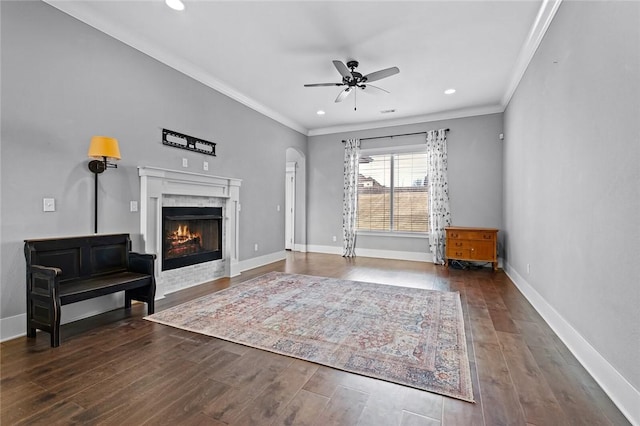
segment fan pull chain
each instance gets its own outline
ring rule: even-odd
[[[356,88],[354,91],[354,111],[358,110],[357,109],[357,85]]]

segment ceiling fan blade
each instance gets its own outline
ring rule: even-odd
[[[366,93],[371,94],[377,95],[375,94],[381,94],[382,92],[386,93],[390,93],[390,92],[386,90],[376,86],[368,84],[358,86]]]
[[[336,99],[335,100],[336,103],[341,102],[347,97],[352,90],[352,87],[347,87],[347,88],[340,92],[340,93]]]
[[[338,60],[334,60],[333,63],[337,70],[342,76],[344,78],[348,80],[352,80],[352,74],[343,62]]]
[[[370,82],[379,80],[399,73],[399,68],[395,67],[385,69],[381,70],[368,74],[363,77],[363,82]]]
[[[315,84],[304,84],[304,87],[317,87],[334,86],[341,86],[344,84],[342,83],[319,83]]]

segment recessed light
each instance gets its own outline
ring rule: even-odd
[[[180,11],[184,10],[186,8],[185,7],[184,3],[180,0],[165,0],[166,5],[175,10]]]
[[[444,91],[444,93],[448,95],[454,94],[456,91],[456,89],[451,88]]]
[[[321,110],[318,110],[317,113],[317,115],[325,115],[325,111]]]

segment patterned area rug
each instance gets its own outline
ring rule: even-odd
[[[154,314],[145,318],[155,322],[348,371],[472,402],[473,396],[460,299],[458,292],[444,292],[319,277],[272,272],[229,288]]]

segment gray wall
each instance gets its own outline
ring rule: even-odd
[[[139,199],[138,165],[153,166],[243,179],[240,195],[242,207],[240,222],[240,261],[284,250],[284,214],[275,210],[278,204],[284,206],[285,149],[292,147],[306,154],[307,137],[264,116],[41,2],[24,2],[2,2],[1,16],[2,134],[1,170],[2,220],[1,318],[25,313],[25,269],[22,249],[23,239],[93,233],[93,176],[87,168],[87,150],[91,136],[104,134],[118,138],[123,158],[116,169],[110,169],[100,176],[100,233],[128,232],[139,242],[139,213],[129,213],[129,201]],[[217,142],[217,158],[163,146],[160,133],[163,127]],[[56,213],[42,213],[42,197],[56,198]],[[209,161],[209,172],[202,171],[203,160]],[[182,168],[182,157],[189,159],[189,168]],[[254,253],[253,244],[259,243],[259,251]]]
[[[353,137],[361,138],[418,132],[442,128],[450,128],[448,135],[449,182],[452,223],[457,226],[473,226],[502,228],[502,142],[498,139],[502,129],[502,114],[487,115],[368,130],[309,137],[308,204],[308,241],[310,245],[342,247],[342,215],[343,161],[344,147],[341,140]],[[393,237],[380,237],[359,235],[356,246],[356,254],[358,248],[428,253],[428,240],[419,238]],[[401,144],[415,143],[417,138],[393,138],[390,143]],[[372,146],[374,142],[363,141],[363,148]],[[337,236],[337,242],[332,241],[333,235]],[[377,140],[376,147],[381,145]]]
[[[640,213],[640,2],[563,2],[505,113],[504,222],[506,230],[506,261],[560,315],[636,389],[640,389]]]

